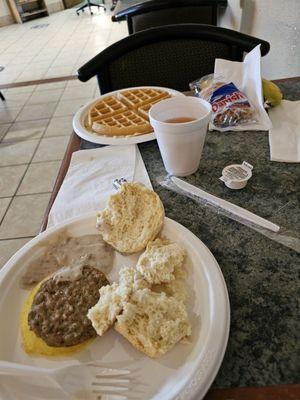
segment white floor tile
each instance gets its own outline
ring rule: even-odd
[[[43,138],[40,143],[38,148],[33,159],[33,162],[40,162],[47,161],[62,160],[66,150],[69,140],[69,136],[61,136],[59,137],[51,137]]]
[[[5,135],[9,128],[10,128],[11,124],[1,124],[0,127],[0,143],[2,139]]]
[[[2,53],[1,56],[1,64],[5,66],[9,64],[15,57],[15,53],[9,53],[11,54],[7,53]]]
[[[88,12],[83,14],[78,17],[74,9],[70,9],[50,15],[46,20],[45,18],[27,22],[26,24],[9,26],[1,28],[0,58],[3,65],[13,67],[23,66],[23,70],[13,74],[12,71],[4,77],[0,75],[0,83],[6,83],[26,81],[37,79],[43,79],[46,74],[48,78],[70,74],[74,71],[74,65],[84,50],[87,52],[82,55],[90,58],[95,54],[105,47],[110,36],[113,26],[120,25],[111,21],[111,13],[109,10],[110,5],[108,3],[106,14],[103,9],[99,10],[95,9],[94,15],[90,16]],[[40,30],[30,29],[33,24],[38,24],[40,20],[41,24],[46,22],[50,25],[45,29]],[[114,35],[117,36],[123,33],[122,29],[116,27]],[[64,70],[53,70],[53,68],[65,68],[71,67],[69,74]],[[47,67],[47,72],[41,71],[40,67]]]
[[[92,99],[90,98],[84,98],[80,99],[68,100],[62,101],[62,100],[58,103],[57,107],[53,116],[56,117],[63,116],[74,115],[80,107],[84,105]]]
[[[6,109],[4,108],[0,108],[0,118],[1,124],[4,124],[14,122],[16,118],[20,112],[21,111],[21,107],[16,107],[18,108],[10,108]]]
[[[61,89],[65,88],[67,84],[67,81],[63,81],[59,82],[56,82],[44,84],[41,84],[37,85],[35,90],[36,92],[40,92]]]
[[[21,142],[13,143],[0,143],[0,166],[18,165],[22,164],[29,163],[38,144],[39,140],[30,140]]]
[[[8,92],[8,93],[5,94],[5,97],[6,101],[1,101],[0,99],[0,109],[7,108],[5,109],[20,107],[24,106],[24,105],[30,96],[30,92],[26,92],[14,94]]]
[[[53,187],[62,161],[52,161],[49,162],[34,163],[30,165],[26,173],[18,190],[17,195],[28,194],[41,193],[52,192]]]
[[[21,181],[27,166],[25,163],[24,165],[14,166],[0,167],[0,197],[10,197],[14,195]]]
[[[7,133],[3,139],[3,143],[8,142],[15,142],[19,141],[37,139],[41,137],[45,131],[49,123],[49,119],[42,119],[40,120],[26,121],[16,122],[12,124]]]
[[[11,74],[4,74],[0,75],[0,85],[7,85],[15,82],[19,75],[19,73],[15,73]]]
[[[64,66],[62,67],[50,67],[45,75],[44,74],[45,79],[56,77],[70,76],[71,75],[73,66]]]
[[[50,67],[51,68],[55,68],[72,67],[78,58],[80,54],[78,52],[77,55],[74,51],[73,55],[71,52],[69,55],[61,54],[59,54],[55,60],[53,62]]]
[[[5,93],[8,95],[11,94],[31,93],[32,93],[36,87],[36,85],[27,85],[25,86],[21,86],[7,89]]]
[[[9,74],[20,74],[24,69],[24,65],[13,65],[9,64],[10,65],[7,65],[3,72],[0,73]]]
[[[94,86],[90,85],[85,86],[84,82],[81,86],[76,86],[72,88],[66,88],[63,93],[61,97],[61,101],[67,100],[78,99],[82,98],[93,97],[95,89]]]
[[[51,90],[43,91],[37,91],[33,92],[27,102],[27,105],[40,104],[53,102],[57,102],[60,99],[64,89],[60,87],[60,89]]]
[[[39,232],[44,214],[51,195],[51,193],[47,193],[45,194],[37,194],[14,197],[10,206],[4,218],[0,227],[0,239],[19,238],[34,236]]]
[[[25,82],[33,80],[39,80],[45,78],[48,70],[48,67],[43,67],[45,68],[36,68],[32,70],[27,70],[23,72],[15,79],[14,78],[14,82]]]
[[[20,113],[17,118],[17,121],[24,121],[35,120],[40,119],[51,118],[56,108],[57,104],[57,102],[52,102],[50,103],[42,104],[28,105],[24,106],[24,107]]]
[[[22,238],[20,239],[0,240],[0,268],[2,268],[5,264],[15,252],[16,252],[30,240],[30,238]]]
[[[11,59],[11,60],[8,64],[8,68],[11,65],[23,65],[21,66],[27,65],[32,61],[33,57],[29,55],[30,56],[23,56],[21,57],[17,56]]]
[[[11,198],[0,198],[0,223],[6,211],[11,200]]]
[[[32,59],[26,66],[25,65],[24,71],[28,71],[33,72],[37,70],[43,69],[47,71],[49,68],[49,60],[39,60],[38,58],[33,61]]]
[[[44,137],[57,136],[68,136],[72,133],[73,129],[72,125],[73,117],[71,114],[70,116],[60,117],[53,117],[50,122],[48,126],[44,135]]]

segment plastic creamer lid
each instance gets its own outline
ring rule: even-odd
[[[222,176],[220,178],[225,184],[228,187],[232,189],[240,189],[246,186],[248,180],[251,179],[253,166],[245,161],[241,164],[236,164],[230,165],[225,167],[222,172]]]

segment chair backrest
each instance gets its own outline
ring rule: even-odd
[[[238,61],[242,60],[244,52],[250,52],[256,45],[261,44],[261,52],[263,56],[268,53],[270,46],[268,42],[234,31],[219,27],[197,24],[178,24],[152,28],[129,36],[110,46],[103,51],[78,70],[78,78],[85,82],[97,74],[100,90],[102,94],[115,90],[127,87],[150,85],[168,87],[183,91],[189,89],[189,83],[202,76],[213,72],[214,68],[215,58],[220,58]]]
[[[145,2],[139,3],[119,12],[114,16],[114,20],[118,21],[126,18],[128,27],[129,34],[135,33],[148,28],[172,24],[187,23],[199,23],[204,24],[217,25],[218,7],[227,7],[227,0],[151,0]]]

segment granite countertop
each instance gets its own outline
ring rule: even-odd
[[[294,251],[266,237],[247,227],[202,207],[187,197],[168,191],[157,184],[156,177],[166,174],[156,142],[150,142],[138,145],[155,190],[163,201],[167,216],[177,221],[188,228],[206,244],[218,261],[227,285],[231,307],[231,326],[227,350],[221,367],[213,385],[217,387],[254,386],[298,382],[300,372],[297,368],[296,352],[299,327],[296,322],[299,308],[299,275],[300,256]],[[299,229],[300,217],[299,204],[300,184],[299,164],[271,162],[269,155],[268,132],[210,132],[207,136],[199,170],[194,174],[184,179],[193,184],[290,229]],[[245,160],[254,166],[252,178],[244,190],[236,191],[229,189],[218,179],[224,166],[234,163],[241,163]],[[297,85],[293,82],[287,82],[281,85],[287,99],[295,100],[300,98],[300,79]]]
[[[227,285],[231,308],[231,323],[228,345],[222,365],[212,387],[260,386],[278,384],[298,383],[300,370],[297,366],[297,349],[299,352],[299,326],[297,322],[299,306],[299,276],[300,256],[297,252],[274,241],[241,224],[196,203],[191,199],[167,190],[158,184],[157,178],[166,174],[156,141],[152,141],[138,145],[154,188],[164,203],[166,215],[185,226],[204,242],[218,261]],[[268,133],[260,131],[253,132],[208,132],[199,168],[196,173],[184,179],[193,184],[245,208],[286,228],[295,235],[299,235],[300,218],[299,197],[300,181],[299,164],[271,162],[269,152]],[[253,176],[244,189],[239,191],[228,189],[219,179],[224,166],[234,163],[241,163],[245,160],[254,166]],[[280,85],[286,99],[295,100],[300,99],[300,78],[299,81],[286,81]],[[83,144],[83,148],[91,147]]]

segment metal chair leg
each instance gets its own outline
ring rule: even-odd
[[[6,101],[5,97],[4,96],[0,90],[0,97],[2,101]]]
[[[102,7],[103,7],[106,12],[106,10],[105,3],[101,4],[97,4],[93,3],[89,0],[87,0],[87,2],[79,8],[76,11],[76,12],[78,16],[80,11],[84,12],[84,9],[88,7],[91,15],[93,15],[93,13],[91,7],[92,6],[98,7],[98,9]]]

